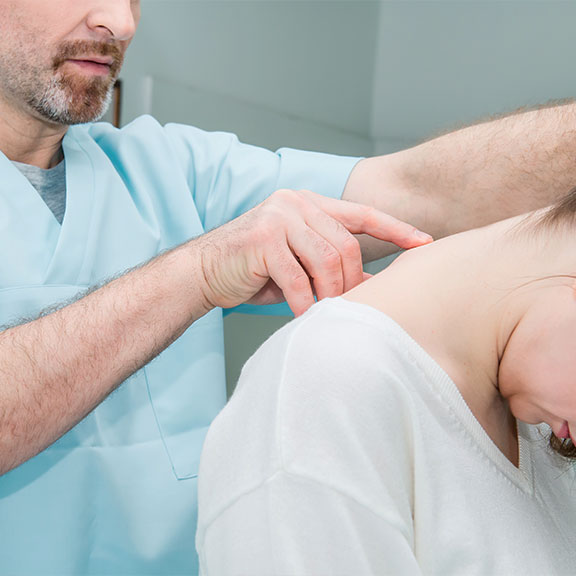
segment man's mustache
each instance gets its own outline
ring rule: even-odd
[[[74,59],[80,60],[84,57],[88,58],[96,56],[111,58],[110,71],[113,78],[117,77],[123,62],[124,54],[123,50],[116,43],[105,43],[94,41],[85,41],[79,40],[62,43],[53,61],[53,69],[56,70],[67,60]]]

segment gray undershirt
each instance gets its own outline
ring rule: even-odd
[[[65,160],[62,160],[58,165],[50,169],[44,169],[34,166],[17,162],[12,162],[30,182],[40,195],[52,212],[60,224],[62,224],[66,206],[66,181]]]

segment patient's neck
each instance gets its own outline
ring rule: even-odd
[[[401,325],[438,363],[454,381],[473,413],[502,452],[517,465],[518,449],[515,422],[497,388],[498,363],[512,332],[531,302],[530,288],[519,294],[518,288],[539,277],[566,273],[565,239],[551,235],[546,242],[538,241],[518,227],[523,218],[518,217],[480,229],[462,233],[404,253],[387,269],[348,293],[345,297],[380,309]]]

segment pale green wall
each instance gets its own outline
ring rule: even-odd
[[[126,82],[125,117],[127,121],[147,108],[163,122],[180,121],[191,123],[205,129],[234,131],[242,140],[272,148],[283,146],[303,147],[345,153],[370,153],[371,101],[379,6],[378,2],[357,0],[296,0],[292,1],[264,0],[142,0],[142,23],[128,56],[123,75]],[[148,78],[150,84],[143,90],[143,78]]]
[[[576,2],[569,0],[404,0],[382,2],[375,66],[372,121],[372,137],[376,154],[392,151],[431,136],[492,115],[510,112],[520,107],[541,104],[551,99],[576,96],[576,75],[574,71]]]

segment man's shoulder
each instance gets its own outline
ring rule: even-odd
[[[103,139],[133,137],[139,135],[146,137],[153,134],[163,134],[166,128],[153,117],[149,115],[143,115],[136,118],[129,123],[121,127],[117,127],[110,123],[106,122],[96,122],[74,125],[69,128],[69,134],[77,140],[90,139],[97,141]]]
[[[175,169],[190,157],[190,152],[186,148],[193,149],[195,145],[194,128],[190,127],[174,125],[175,129],[170,130],[170,125],[163,126],[153,117],[146,115],[137,118],[128,124],[120,128],[106,122],[87,123],[70,127],[65,140],[68,146],[83,150],[84,153],[93,158],[104,154],[118,170],[123,166],[133,171],[142,171],[147,174],[160,171],[166,176],[166,170]]]

